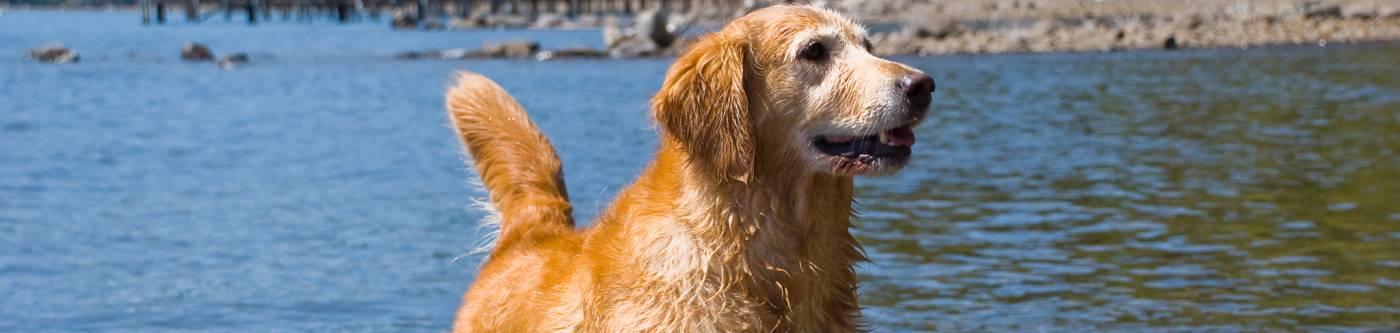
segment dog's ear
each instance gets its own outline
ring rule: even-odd
[[[747,182],[753,170],[754,150],[753,131],[745,85],[746,56],[748,43],[743,33],[731,28],[705,37],[698,42],[672,66],[660,91],[653,100],[654,117],[665,135],[679,142],[693,163],[699,163],[719,177]]]

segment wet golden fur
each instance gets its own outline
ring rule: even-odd
[[[448,94],[448,111],[502,219],[499,239],[458,312],[453,332],[540,332],[551,331],[620,332],[819,332],[852,331],[860,327],[853,263],[865,259],[851,234],[852,175],[893,173],[899,166],[841,164],[811,152],[808,136],[835,131],[881,129],[901,120],[889,115],[897,92],[876,83],[917,70],[869,55],[863,29],[828,10],[799,6],[778,6],[756,11],[701,39],[673,65],[652,107],[662,137],[654,160],[586,230],[575,231],[558,160],[551,146],[509,94],[485,77],[465,72]],[[818,66],[794,58],[805,39],[830,42],[831,60]]]

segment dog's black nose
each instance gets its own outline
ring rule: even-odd
[[[922,73],[905,74],[899,81],[899,85],[903,92],[910,101],[911,105],[918,108],[924,108],[928,106],[931,101],[931,94],[935,89],[935,83],[931,77]]]

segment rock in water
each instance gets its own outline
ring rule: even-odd
[[[668,30],[668,16],[658,8],[652,8],[644,11],[638,14],[635,20],[634,30],[638,36],[647,38],[659,48],[665,48],[675,41],[676,37],[672,32]]]
[[[1319,4],[1310,2],[1305,4],[1304,14],[1305,18],[1312,19],[1322,19],[1341,18],[1343,13],[1341,7],[1335,4]]]
[[[438,56],[442,59],[464,59],[472,55],[472,52],[465,49],[459,48],[454,48],[440,51]]]
[[[666,13],[657,8],[653,8],[636,14],[633,27],[625,29],[610,25],[605,27],[602,31],[605,43],[611,56],[617,58],[627,58],[651,56],[663,53],[673,46],[679,38],[680,34],[689,26],[691,20],[683,16],[673,21]]]
[[[234,53],[220,59],[218,62],[218,66],[225,69],[229,69],[234,67],[237,65],[241,65],[247,63],[249,60],[249,56],[245,53]]]
[[[604,51],[585,48],[569,48],[571,49],[566,49],[547,51],[543,51],[536,54],[536,59],[541,61],[546,60],[569,59],[581,59],[604,58],[608,56],[608,53]]]
[[[431,58],[440,54],[440,51],[432,50],[428,50],[426,51],[407,51],[398,53],[393,56],[394,59],[405,60],[411,60]]]
[[[549,13],[540,13],[531,25],[530,28],[535,29],[544,29],[565,28],[570,27],[571,22],[568,18],[562,15]]]
[[[216,59],[211,49],[204,44],[193,42],[184,45],[181,50],[181,59],[187,61],[210,61]]]
[[[533,56],[539,48],[539,43],[527,40],[514,40],[496,43],[489,42],[483,44],[480,53],[488,57],[505,58],[527,58]]]
[[[46,63],[55,64],[71,63],[79,61],[79,56],[77,52],[60,45],[53,45],[36,48],[29,51],[29,58]]]
[[[391,25],[393,29],[412,29],[417,28],[418,22],[417,18],[405,12],[396,12],[391,20]]]
[[[932,38],[941,40],[960,33],[963,29],[960,21],[946,18],[935,18],[933,19],[919,20],[915,25],[915,32],[919,38]]]

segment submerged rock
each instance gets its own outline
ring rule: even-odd
[[[394,59],[405,60],[413,60],[429,58],[436,58],[440,56],[441,52],[434,50],[429,50],[425,51],[407,51],[396,53],[393,57]]]
[[[56,64],[71,63],[79,61],[79,56],[77,52],[73,50],[60,45],[54,45],[50,46],[45,46],[33,49],[29,51],[29,58],[45,63]]]
[[[195,42],[185,44],[182,48],[180,55],[182,60],[189,61],[211,61],[215,59],[214,53],[212,52],[210,48],[203,44]]]
[[[444,59],[463,59],[474,56],[474,52],[461,48],[456,48],[452,49],[443,50],[438,52],[438,57]]]
[[[542,61],[547,60],[574,59],[589,59],[604,58],[608,57],[608,53],[605,51],[586,48],[569,48],[571,49],[551,50],[543,51],[536,54],[535,58]]]
[[[218,62],[219,67],[226,69],[230,69],[238,65],[246,64],[249,60],[249,56],[245,53],[234,53],[220,59]]]

